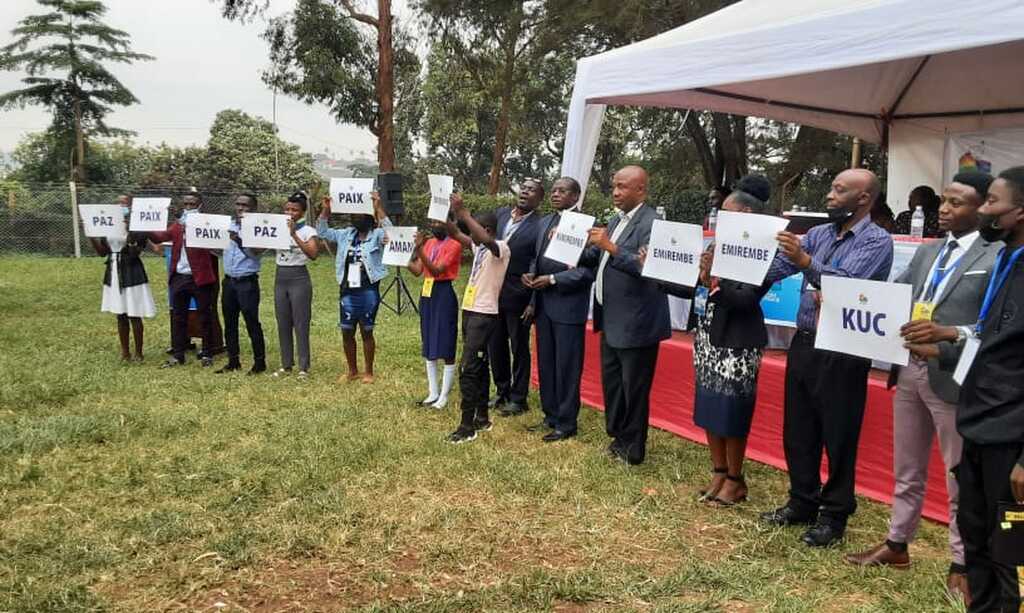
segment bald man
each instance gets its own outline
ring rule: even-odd
[[[782,507],[762,514],[762,520],[775,525],[810,525],[801,540],[810,547],[831,546],[843,537],[848,518],[857,508],[854,494],[856,455],[865,404],[870,360],[814,348],[822,275],[885,281],[889,277],[893,256],[893,243],[889,234],[871,221],[870,211],[881,190],[878,178],[866,169],[851,169],[838,174],[827,197],[827,210],[831,223],[815,226],[802,238],[783,230],[778,236],[780,251],[767,276],[769,283],[802,272],[803,282],[796,332],[789,351],[785,381],[783,442],[790,480],[789,501]],[[822,486],[820,472],[823,449],[828,455],[828,478]]]
[[[605,405],[606,431],[612,439],[608,452],[614,457],[628,464],[641,464],[645,458],[649,411],[649,398],[660,342],[671,335],[667,297],[656,282],[641,276],[642,264],[637,252],[648,244],[652,225],[657,215],[654,207],[645,203],[647,196],[647,173],[638,166],[627,166],[616,173],[613,179],[613,203],[620,213],[605,227],[590,230],[589,242],[593,245],[581,259],[581,267],[596,260],[598,266],[595,281],[594,330],[601,333],[602,384]]]

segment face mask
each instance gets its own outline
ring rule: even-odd
[[[180,219],[181,221],[185,221],[194,211],[194,209],[184,209],[180,215]]]
[[[447,237],[447,233],[446,229],[442,228],[435,227],[431,229],[432,235],[438,240],[442,240]]]
[[[851,210],[841,207],[834,208],[828,208],[827,212],[830,222],[838,224],[841,224],[853,216],[854,212]]]
[[[995,242],[1004,240],[1009,236],[1009,231],[1000,227],[998,222],[999,216],[988,214],[978,214],[979,225],[978,230],[981,238],[987,242]]]
[[[128,217],[130,214],[131,209],[128,207],[121,207],[121,211],[124,217]]]
[[[353,220],[352,225],[360,232],[367,232],[372,228],[373,224],[372,220],[361,217]]]

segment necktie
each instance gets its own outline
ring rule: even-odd
[[[957,240],[951,240],[948,244],[940,259],[936,269],[936,273],[941,276],[937,278],[933,275],[932,279],[929,279],[925,294],[923,297],[923,302],[930,302],[934,300],[938,287],[940,284],[940,279],[944,278],[949,264],[949,261],[953,253],[957,249],[958,245]]]

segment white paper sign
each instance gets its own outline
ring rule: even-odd
[[[79,211],[83,225],[84,232],[87,237],[102,238],[125,238],[127,234],[125,220],[120,205],[79,205]]]
[[[240,234],[244,247],[283,250],[288,250],[292,244],[287,222],[290,216],[281,214],[248,213],[242,217]]]
[[[443,221],[447,221],[450,205],[450,197],[454,188],[454,180],[452,176],[442,175],[428,175],[431,197],[430,206],[428,212],[428,218]]]
[[[389,240],[383,255],[383,265],[400,266],[404,267],[408,266],[410,260],[415,250],[415,235],[417,231],[417,227],[412,226],[408,227],[392,227],[384,229]]]
[[[229,230],[231,223],[231,217],[227,215],[193,213],[188,217],[185,227],[186,246],[190,248],[215,249],[226,249],[230,243]]]
[[[698,225],[660,220],[655,220],[652,225],[645,263],[642,272],[642,276],[661,280],[689,287],[695,287],[699,273],[700,259],[704,249],[703,228]]]
[[[374,186],[374,180],[370,178],[331,178],[330,183],[331,212],[345,214],[373,214],[372,194]]]
[[[156,198],[133,198],[129,227],[131,232],[162,232],[166,230],[169,222],[168,210],[171,200],[167,197],[160,197]]]
[[[912,285],[823,275],[821,279],[821,304],[815,344],[816,348],[838,352],[905,366],[909,363],[909,353],[899,332],[901,326],[910,320],[912,301]]]
[[[576,266],[584,249],[587,245],[588,233],[595,223],[595,217],[588,215],[571,211],[566,211],[561,213],[560,221],[549,241],[544,257],[560,262],[569,266]]]
[[[756,285],[760,285],[764,280],[778,247],[776,235],[788,225],[788,219],[759,214],[722,211],[718,214],[716,229],[714,260],[710,275]]]

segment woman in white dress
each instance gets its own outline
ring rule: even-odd
[[[151,318],[155,316],[156,310],[145,269],[140,256],[147,244],[146,235],[129,233],[125,237],[90,239],[97,255],[107,256],[103,281],[101,311],[116,314],[122,361],[143,361],[143,317]],[[127,222],[131,204],[131,196],[123,195],[118,198]],[[130,331],[134,336],[134,359],[129,350]]]

